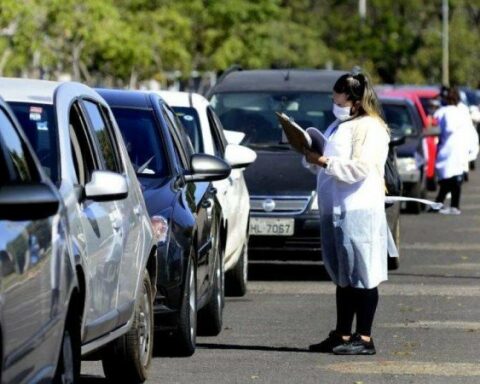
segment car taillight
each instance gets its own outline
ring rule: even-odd
[[[155,239],[159,242],[165,242],[167,238],[168,230],[168,221],[162,216],[157,215],[151,217],[152,227],[153,225]]]

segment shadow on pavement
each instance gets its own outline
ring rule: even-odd
[[[388,273],[394,276],[403,276],[414,277],[435,278],[456,279],[480,279],[480,276],[467,276],[448,274],[439,274],[431,273],[433,274],[425,273],[416,273],[396,272],[391,271]]]
[[[330,279],[323,265],[317,262],[307,263],[279,262],[267,262],[263,263],[255,262],[249,264],[249,280],[254,281],[329,281]]]
[[[196,348],[207,349],[230,350],[237,350],[260,351],[283,352],[291,352],[312,353],[307,349],[296,348],[288,347],[274,347],[270,346],[248,345],[242,345],[220,344],[202,343],[198,343]]]

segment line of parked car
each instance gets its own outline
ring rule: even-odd
[[[314,126],[323,131],[333,120],[331,90],[335,81],[344,72],[316,70],[226,71],[206,96],[189,93],[92,89],[82,84],[0,78],[0,143],[0,383],[40,382],[77,383],[82,359],[101,360],[106,377],[113,382],[141,383],[146,379],[155,340],[169,355],[190,356],[195,352],[197,334],[214,336],[221,333],[225,295],[244,296],[247,290],[249,258],[258,261],[273,260],[322,261],[315,178],[301,166],[301,156],[290,148],[273,112],[285,112],[304,127]],[[423,197],[427,188],[435,187],[436,132],[430,108],[438,95],[438,90],[420,88],[384,89],[379,94],[387,122],[392,130],[391,153],[398,151],[398,166],[407,196]],[[400,241],[400,204],[386,206],[389,225],[398,248]],[[399,258],[389,256],[389,269],[399,268]],[[406,208],[420,213],[420,205],[413,203]]]
[[[154,337],[173,354],[188,356],[194,353],[197,333],[216,336],[221,330],[225,291],[233,295],[244,296],[247,286],[249,199],[242,170],[255,160],[256,152],[237,144],[243,136],[231,132],[232,144],[227,140],[221,124],[206,100],[199,96],[179,94],[176,112],[157,93],[136,91],[94,90],[82,84],[5,78],[0,80],[0,129],[0,267],[1,383],[41,382],[72,383],[79,381],[81,359],[102,360],[105,375],[113,382],[145,382],[152,355]]]

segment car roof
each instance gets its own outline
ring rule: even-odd
[[[235,92],[282,92],[289,91],[312,92],[331,92],[336,80],[348,71],[329,70],[297,69],[275,69],[267,70],[242,70],[229,73],[224,79],[215,85],[208,94],[212,95],[216,93]]]
[[[157,91],[156,93],[160,95],[166,102],[169,105],[173,107],[192,107],[196,108],[209,106],[208,100],[203,96],[199,94],[190,92],[168,91]]]
[[[108,102],[111,107],[127,107],[143,109],[152,109],[152,105],[150,101],[150,96],[155,93],[149,91],[129,90],[107,89],[103,89],[99,88],[95,90]]]
[[[391,104],[396,104],[400,105],[413,104],[413,102],[409,99],[400,95],[396,96],[386,96],[380,95],[379,98],[380,103]]]
[[[0,78],[0,93],[7,102],[20,102],[44,104],[53,104],[56,92],[63,88],[68,94],[78,96],[89,96],[95,98],[99,98],[98,93],[88,86],[77,82],[60,82],[45,80],[40,80],[17,78]]]

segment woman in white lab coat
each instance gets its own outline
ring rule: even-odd
[[[353,355],[357,354],[368,355],[376,353],[371,334],[372,325],[378,301],[378,285],[387,279],[387,250],[388,230],[384,204],[385,200],[384,167],[387,156],[390,137],[388,128],[382,119],[379,104],[369,80],[362,73],[342,75],[333,87],[333,112],[337,119],[324,133],[329,138],[323,154],[306,151],[304,164],[317,173],[317,193],[320,213],[322,248],[322,255],[326,269],[336,286],[337,322],[335,330],[322,342],[310,346],[310,351]],[[356,316],[356,333],[351,334],[353,321]]]
[[[465,122],[465,117],[462,111],[458,106],[459,100],[459,95],[456,88],[451,88],[444,91],[443,98],[444,106],[437,110],[435,114],[440,126],[440,133],[439,142],[437,147],[436,170],[439,186],[440,186],[436,201],[443,204],[448,193],[452,194],[450,207],[446,207],[440,210],[440,213],[457,215],[461,213],[460,206],[461,187],[463,182],[463,175],[467,167],[468,170],[468,158],[470,146],[470,134],[468,130],[468,126]]]

